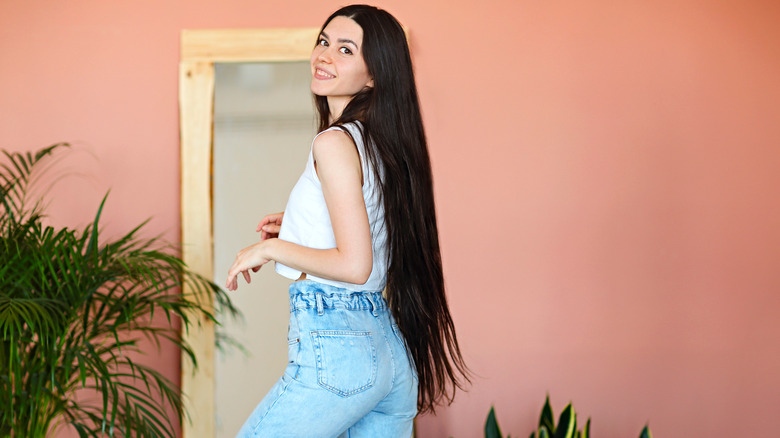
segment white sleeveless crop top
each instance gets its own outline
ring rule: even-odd
[[[321,184],[315,169],[312,150],[310,150],[306,166],[303,173],[292,190],[284,214],[278,239],[317,249],[328,249],[337,247],[328,209],[323,194]],[[362,191],[367,211],[371,233],[373,260],[372,272],[364,285],[330,280],[307,274],[307,279],[353,291],[380,291],[385,288],[387,277],[387,238],[384,220],[384,211],[379,194],[380,190],[371,165],[366,157],[364,143],[358,122],[352,122],[339,127],[332,127],[326,130],[340,130],[349,132],[356,145],[362,165],[363,181]],[[301,272],[276,261],[275,266],[276,273],[293,280],[300,278]]]

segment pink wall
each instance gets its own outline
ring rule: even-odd
[[[528,436],[548,390],[557,412],[571,399],[582,417],[591,416],[596,437],[635,436],[648,420],[657,436],[745,436],[771,430],[780,400],[780,324],[775,314],[780,307],[780,60],[780,5],[776,1],[664,0],[651,2],[431,1],[394,0],[379,3],[398,16],[411,31],[421,97],[431,144],[447,280],[452,308],[465,356],[477,375],[471,392],[459,395],[454,405],[418,422],[422,438],[479,436],[487,409],[494,403],[505,433]],[[179,225],[177,85],[178,37],[181,28],[316,26],[338,3],[325,2],[222,1],[115,2],[76,0],[65,2],[0,2],[0,146],[22,150],[66,140],[79,146],[70,167],[87,178],[67,178],[57,188],[53,222],[86,224],[105,190],[112,189],[105,220],[107,232],[123,231],[152,215],[149,234],[163,232],[175,241]],[[165,352],[158,363],[171,376],[178,374],[176,354]]]

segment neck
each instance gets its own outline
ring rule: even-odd
[[[329,122],[332,123],[340,118],[344,110],[351,99],[351,97],[339,96],[327,96],[328,103],[329,113]]]

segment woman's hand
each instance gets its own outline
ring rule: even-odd
[[[239,274],[243,275],[247,283],[251,282],[249,270],[256,272],[265,264],[271,261],[267,254],[269,245],[276,240],[270,240],[266,239],[241,250],[237,255],[235,260],[229,269],[226,284],[227,290],[234,291],[237,289],[237,278]]]
[[[274,238],[278,236],[281,227],[284,211],[279,213],[271,214],[264,217],[260,222],[257,227],[256,231],[261,233],[261,240],[266,240],[270,238]]]
[[[243,275],[247,282],[251,281],[250,270],[255,271],[271,260],[312,276],[362,285],[369,279],[373,266],[371,233],[363,193],[363,177],[359,153],[352,139],[344,132],[332,130],[320,134],[313,142],[312,151],[317,173],[328,210],[336,244],[334,248],[320,249],[304,246],[278,238],[284,213],[271,214],[262,219],[257,228],[262,235],[259,242],[240,251],[228,273],[227,289],[236,290],[238,274]]]

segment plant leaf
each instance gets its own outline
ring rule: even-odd
[[[141,350],[142,346],[174,345],[195,359],[193,349],[180,335],[178,323],[185,332],[202,318],[217,321],[209,303],[216,300],[229,316],[236,312],[228,296],[214,283],[190,271],[175,254],[175,248],[156,238],[143,237],[143,223],[118,239],[100,240],[98,224],[107,196],[103,198],[93,222],[83,229],[55,228],[42,225],[42,202],[26,203],[29,188],[40,174],[38,164],[61,145],[54,145],[34,153],[19,154],[2,151],[7,161],[0,164],[0,334],[0,436],[39,437],[55,434],[62,428],[71,426],[80,437],[124,436],[153,437],[173,437],[178,424],[186,417],[179,388],[155,370],[135,363],[128,357],[154,352]],[[186,296],[179,292],[186,283],[192,292]],[[145,338],[152,342],[139,344]]]
[[[502,438],[502,435],[496,419],[494,408],[492,405],[487,417],[484,428],[484,432],[485,438]]]
[[[555,428],[553,412],[550,403],[549,398],[549,394],[547,394],[544,406],[543,406],[539,422],[539,426],[540,430],[543,427],[547,428],[550,433],[555,433]]]
[[[553,434],[553,438],[573,438],[574,429],[576,422],[576,415],[573,410],[572,403],[569,403],[564,409],[561,414],[555,431]]]

